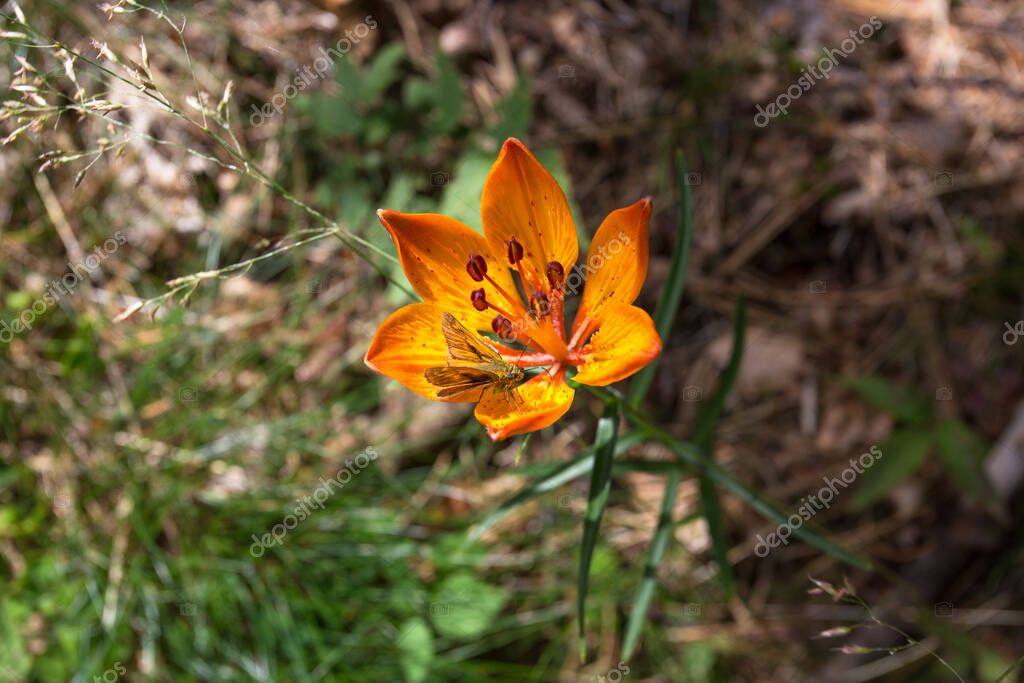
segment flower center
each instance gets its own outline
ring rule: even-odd
[[[465,269],[475,282],[485,283],[495,290],[495,301],[489,300],[486,286],[472,290],[468,297],[477,311],[493,310],[497,314],[492,321],[492,330],[505,342],[513,341],[541,352],[533,355],[535,360],[541,355],[547,356],[556,364],[569,358],[569,349],[566,343],[563,319],[565,270],[562,264],[552,261],[547,264],[543,281],[526,260],[524,246],[514,236],[506,242],[508,263],[518,275],[526,300],[521,299],[518,291],[508,292],[489,275],[487,260],[480,254],[470,254]]]

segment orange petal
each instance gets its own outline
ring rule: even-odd
[[[492,253],[485,238],[468,226],[454,219],[438,214],[409,214],[386,210],[378,210],[378,217],[395,242],[402,267],[412,287],[427,302],[436,304],[460,318],[475,330],[490,330],[495,311],[477,311],[471,304],[470,295],[473,290],[481,287],[485,289],[488,300],[504,308],[510,306],[489,282],[475,282],[467,273],[466,266],[471,254],[480,254],[487,262],[489,275],[510,295],[515,296],[515,289],[506,258]]]
[[[645,279],[648,265],[648,224],[651,211],[651,199],[647,197],[629,206],[615,210],[607,216],[600,226],[592,241],[584,269],[585,285],[582,301],[573,328],[573,335],[587,317],[596,324],[602,317],[604,308],[611,302],[630,304],[637,298]],[[570,292],[578,283],[578,270],[566,278],[566,287]]]
[[[486,179],[481,199],[481,215],[484,232],[493,251],[503,256],[507,255],[506,242],[514,237],[524,246],[525,259],[542,285],[547,288],[546,267],[550,261],[559,261],[567,274],[575,263],[578,255],[578,243],[574,224],[565,195],[555,180],[521,142],[514,138],[508,138]]]
[[[416,303],[402,307],[390,315],[378,328],[367,352],[364,361],[368,367],[397,381],[419,394],[431,400],[451,402],[474,402],[477,396],[441,399],[437,397],[437,387],[425,380],[424,373],[428,368],[446,366],[448,361],[448,349],[441,327],[441,319],[444,309],[437,305],[428,303]]]
[[[485,426],[492,440],[499,441],[514,435],[540,430],[552,424],[564,415],[572,404],[574,391],[564,380],[564,370],[553,377],[546,373],[539,374],[510,392],[489,392],[476,407],[475,414],[478,421]]]
[[[620,302],[610,302],[604,305],[601,326],[581,351],[583,362],[574,379],[581,383],[596,386],[604,386],[628,377],[646,365],[660,354],[662,343],[651,318],[643,309]]]

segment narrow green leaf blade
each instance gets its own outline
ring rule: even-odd
[[[715,393],[707,403],[702,404],[697,419],[693,441],[706,461],[712,461],[714,451],[714,429],[739,373],[745,348],[746,314],[746,297],[740,296],[737,302],[734,324],[733,343],[730,358]],[[713,556],[719,569],[719,579],[727,599],[733,595],[734,589],[733,573],[728,560],[728,542],[720,497],[713,481],[705,472],[698,473],[701,509],[707,523],[712,543]]]
[[[692,440],[696,445],[709,444],[713,441],[714,428],[724,408],[725,402],[733,387],[738,376],[744,354],[747,317],[746,297],[741,295],[737,300],[733,334],[733,343],[729,361],[721,376],[718,388],[709,400],[701,405],[697,415],[694,433]]]
[[[626,627],[622,649],[622,657],[625,662],[629,660],[637,643],[656,585],[658,567],[662,561],[673,525],[672,514],[682,473],[678,472],[671,473],[667,478],[659,520],[649,548],[647,560],[645,564],[643,577],[638,588]]]
[[[880,452],[870,466],[858,475],[857,488],[851,503],[854,510],[861,510],[883,498],[892,490],[894,486],[917,470],[923,462],[932,444],[932,436],[928,430],[896,430],[878,446]]]
[[[490,131],[491,136],[500,142],[509,137],[521,137],[526,135],[533,119],[533,101],[531,84],[524,75],[520,74],[513,90],[502,100],[498,104],[496,108],[499,115],[499,121]]]
[[[688,174],[686,161],[681,151],[676,154],[676,167],[677,193],[680,199],[680,206],[677,227],[677,240],[671,263],[670,270],[657,305],[654,317],[655,327],[664,344],[668,338],[681,302],[690,258],[693,229],[693,203],[690,185],[685,182]],[[656,359],[635,375],[630,384],[628,395],[628,403],[633,406],[639,405],[648,391],[659,361]]]
[[[434,88],[435,122],[436,129],[442,134],[449,134],[459,126],[464,111],[464,98],[458,72],[452,60],[443,51],[438,50],[435,57],[436,69],[436,76],[432,84]]]
[[[969,495],[979,501],[988,503],[997,500],[990,482],[984,472],[983,463],[988,447],[984,440],[966,424],[958,420],[946,420],[939,424],[936,431],[936,444],[938,453],[944,465],[954,479],[965,488]]]
[[[399,67],[405,56],[405,51],[401,43],[389,43],[380,49],[364,72],[362,80],[362,90],[359,94],[360,98],[374,99],[383,94],[400,76]]]
[[[599,527],[610,489],[611,477],[619,420],[618,400],[605,401],[605,410],[598,422],[595,440],[594,466],[592,471],[580,553],[580,560],[578,576],[578,607],[580,660],[584,660],[586,653],[585,636],[585,603],[592,557],[598,538]]]
[[[866,403],[899,419],[917,423],[927,421],[932,416],[932,407],[928,399],[917,392],[879,377],[873,376],[850,377],[845,379],[845,385],[854,392]]]

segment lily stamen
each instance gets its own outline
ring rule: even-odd
[[[510,264],[516,268],[522,283],[524,291],[535,293],[543,290],[537,278],[532,277],[533,273],[524,267],[524,256],[525,252],[521,243],[514,236],[506,242],[508,259]]]
[[[482,312],[489,308],[493,310],[506,318],[512,318],[514,316],[501,308],[487,301],[485,291],[482,287],[471,292],[471,301],[475,309]]]
[[[563,340],[565,339],[565,334],[563,321],[564,299],[564,268],[558,261],[552,261],[547,264],[546,273],[551,290],[552,295],[551,312],[551,318],[553,326]]]
[[[485,280],[495,288],[511,306],[515,310],[519,311],[522,310],[522,304],[518,297],[513,297],[503,288],[489,275],[486,260],[479,254],[474,253],[469,256],[466,269],[471,278],[477,282],[481,282]]]

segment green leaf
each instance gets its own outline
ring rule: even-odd
[[[711,681],[716,658],[716,653],[711,644],[706,642],[694,642],[687,647],[684,654],[684,666],[688,676],[688,680],[695,681]]]
[[[622,647],[622,658],[628,662],[638,640],[656,585],[657,569],[663,559],[671,531],[674,527],[672,515],[681,477],[681,472],[673,472],[667,479],[658,523],[650,544],[643,577],[638,588],[627,624]]]
[[[509,137],[523,137],[529,130],[533,115],[533,101],[529,81],[521,74],[514,89],[496,106],[500,116],[499,122],[490,130],[490,135],[499,141],[503,141]]]
[[[464,101],[461,84],[458,73],[451,59],[439,50],[436,55],[437,76],[434,83],[435,123],[436,130],[442,134],[449,134],[460,124],[464,106]]]
[[[300,98],[296,101],[298,108],[309,116],[317,133],[322,136],[327,137],[356,135],[362,129],[363,119],[360,113],[343,100],[327,95],[318,94]]]
[[[861,510],[883,498],[901,481],[909,476],[921,466],[933,441],[930,432],[923,430],[900,430],[893,433],[878,446],[880,454],[876,454],[871,466],[858,475],[858,483],[852,502],[853,510]]]
[[[375,100],[397,81],[400,75],[399,67],[405,55],[404,47],[401,42],[392,42],[381,48],[376,54],[363,75],[361,84],[362,90],[358,96],[363,102]],[[350,93],[350,102],[352,97]]]
[[[472,150],[464,153],[457,162],[450,178],[444,178],[444,170],[436,170],[437,177],[447,181],[444,190],[438,212],[461,221],[481,233],[480,208],[480,201],[483,188],[487,175],[493,162],[492,155]]]
[[[745,344],[746,314],[746,298],[741,295],[737,300],[736,311],[734,320],[733,341],[729,362],[723,372],[717,389],[713,396],[706,402],[702,403],[698,411],[694,430],[693,441],[698,447],[705,444],[709,445],[713,439],[714,428],[720,416],[727,398],[732,389],[741,367]]]
[[[847,377],[845,384],[869,405],[888,413],[899,419],[914,423],[928,421],[932,415],[932,405],[928,399],[915,391],[888,381],[878,376]]]
[[[701,405],[697,417],[693,441],[707,462],[713,460],[714,428],[724,408],[725,401],[733,387],[741,366],[745,345],[746,313],[746,300],[741,295],[737,302],[734,325],[733,344],[730,359],[715,393],[708,402]],[[719,496],[712,479],[703,471],[698,476],[702,512],[708,524],[713,553],[719,569],[719,577],[727,599],[733,595],[733,575],[728,559],[728,541]]]
[[[663,343],[667,343],[676,315],[681,303],[690,257],[693,229],[693,205],[691,187],[685,181],[687,177],[687,165],[682,152],[676,152],[676,167],[677,193],[680,199],[680,205],[677,223],[677,236],[669,273],[662,290],[654,315],[655,327]],[[657,358],[633,377],[629,387],[628,400],[633,407],[638,405],[646,395],[654,376],[658,363]]]
[[[433,646],[433,638],[429,627],[423,619],[414,618],[405,622],[398,631],[397,644],[400,655],[400,665],[406,681],[410,683],[420,683],[425,680],[430,671],[434,655]]]
[[[994,492],[988,479],[983,470],[983,460],[988,448],[984,440],[969,427],[959,420],[946,420],[938,425],[935,435],[937,451],[944,465],[955,480],[965,488],[969,495],[980,501],[989,503],[995,500]]]
[[[347,105],[354,105],[363,99],[364,95],[363,74],[350,57],[346,56],[337,60],[335,64],[335,80],[339,87],[339,92],[336,99]]]
[[[592,471],[580,553],[580,560],[578,576],[578,600],[579,648],[581,661],[586,657],[585,631],[585,603],[588,586],[591,561],[598,538],[600,523],[610,490],[611,477],[619,420],[618,401],[606,401],[604,413],[598,422],[595,439],[594,467]]]
[[[434,92],[430,83],[425,79],[417,77],[403,78],[402,89],[402,101],[406,108],[411,110],[424,109],[428,108],[434,101]]]
[[[430,618],[437,631],[445,637],[461,640],[469,640],[477,638],[489,628],[501,610],[506,600],[506,592],[501,588],[482,581],[471,574],[462,572],[451,575],[441,583],[434,593],[430,609]]]

